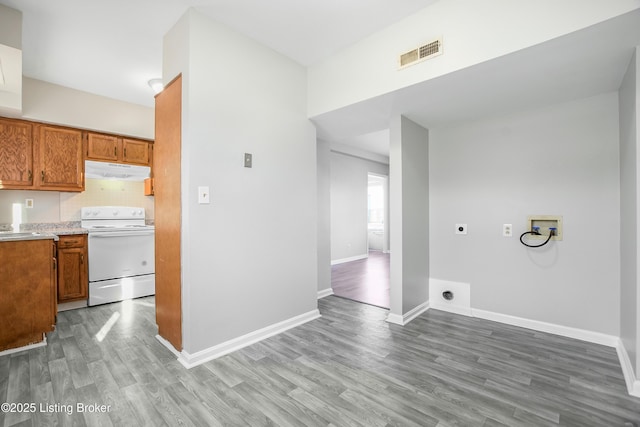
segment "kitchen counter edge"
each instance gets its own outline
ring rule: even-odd
[[[46,223],[48,224],[24,224],[18,232],[8,231],[0,232],[0,242],[7,241],[37,240],[52,239],[58,241],[58,236],[71,235],[88,234],[88,230],[78,226],[63,226],[56,224]]]

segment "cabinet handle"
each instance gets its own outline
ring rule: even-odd
[[[53,258],[53,269],[56,270],[57,268],[57,259],[55,258]]]
[[[84,254],[81,254],[81,264],[84,264]]]
[[[117,147],[114,147],[114,156],[117,157]]]
[[[28,170],[28,181],[32,181],[33,175],[31,170]]]
[[[41,180],[44,184],[45,176],[45,172],[43,171],[41,171]]]
[[[124,153],[123,154],[125,158],[127,157],[126,150],[126,148],[124,148]]]

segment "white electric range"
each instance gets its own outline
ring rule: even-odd
[[[81,213],[81,227],[88,229],[89,291],[88,306],[108,303],[155,294],[155,244],[154,240],[155,228],[145,223],[145,209],[137,207],[107,206],[83,207]]]

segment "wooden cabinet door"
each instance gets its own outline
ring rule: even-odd
[[[148,166],[150,165],[150,156],[149,143],[145,141],[134,140],[132,139],[122,138],[123,161],[126,163]]]
[[[88,282],[87,251],[86,236],[79,236],[61,236],[58,245],[58,293],[57,297],[58,303],[79,300],[83,300],[88,298]]]
[[[32,123],[15,120],[0,118],[0,188],[21,188],[33,186],[33,160],[32,137]]]
[[[52,312],[51,292],[53,284],[51,279],[54,266],[52,254],[52,243],[50,239],[44,240],[10,241],[0,242],[0,290],[2,294],[0,301],[0,351],[43,341],[43,334],[53,330],[52,320],[55,316]]]
[[[40,125],[37,128],[38,165],[40,166],[35,182],[38,189],[66,191],[84,191],[84,162],[82,150],[82,130]]]
[[[119,152],[120,138],[116,136],[93,133],[89,132],[86,139],[87,144],[86,151],[86,158],[90,160],[106,161],[117,162],[121,153]]]
[[[50,292],[51,304],[51,323],[53,328],[57,322],[57,282],[58,284],[57,275],[57,245],[55,241],[51,241],[51,258],[53,267],[50,274],[51,288]]]

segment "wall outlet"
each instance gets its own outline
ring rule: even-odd
[[[252,154],[250,153],[244,153],[244,167],[247,168],[252,168]]]
[[[455,234],[462,235],[466,235],[467,233],[467,224],[456,224],[455,227]]]
[[[513,235],[513,231],[512,224],[503,224],[503,237],[512,237]]]
[[[32,209],[34,206],[34,199],[25,199],[25,208],[30,209]]]

